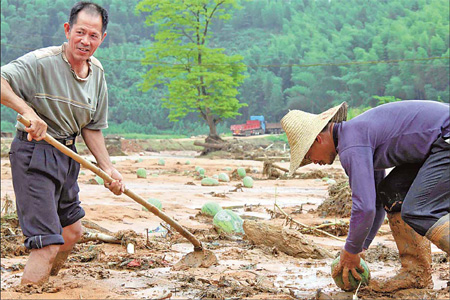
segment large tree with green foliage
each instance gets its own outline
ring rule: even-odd
[[[168,92],[166,97],[162,98],[163,106],[170,110],[169,117],[170,121],[178,121],[193,112],[198,112],[208,125],[210,129],[208,139],[216,140],[220,139],[216,130],[216,125],[224,119],[234,117],[239,114],[238,110],[247,104],[239,102],[236,97],[238,93],[237,87],[243,82],[246,68],[242,61],[244,57],[237,55],[229,56],[224,53],[224,49],[216,48],[210,42],[210,26],[214,19],[227,20],[231,18],[230,9],[238,7],[236,0],[143,0],[136,6],[139,12],[148,13],[145,23],[149,26],[156,26],[158,31],[154,35],[155,42],[145,50],[145,57],[142,63],[150,67],[144,78],[142,87],[144,91],[154,88],[165,86]]]

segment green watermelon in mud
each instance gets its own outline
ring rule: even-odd
[[[252,177],[248,176],[245,176],[243,179],[243,183],[244,187],[250,188],[254,187],[253,186],[254,181],[253,181]]]
[[[197,169],[197,171],[200,176],[205,175],[205,169],[200,167],[200,168]]]
[[[221,210],[215,215],[213,220],[213,224],[217,229],[219,232],[234,233],[244,233],[243,226],[243,221],[241,217],[232,211],[228,209],[224,209],[226,210]]]
[[[147,178],[147,173],[145,169],[144,168],[140,168],[136,171],[137,177],[138,178]]]
[[[104,184],[104,180],[102,178],[97,175],[96,175],[94,179],[95,179],[95,180],[99,185],[103,185]]]
[[[215,180],[217,179],[206,177],[208,178],[203,178],[201,181],[201,185],[204,186],[218,186],[219,184],[218,180]]]
[[[349,279],[351,287],[349,290],[346,290],[344,284],[342,276],[342,272],[335,277],[333,279],[336,285],[340,288],[345,291],[353,291],[357,289],[359,285],[359,281],[355,279],[353,275],[349,271]],[[363,274],[357,269],[358,272],[361,277],[361,286],[367,285],[369,283],[370,277],[370,272],[367,264],[361,257],[360,263],[364,270]],[[332,262],[331,267],[331,271],[333,274],[334,267],[335,269],[338,265],[340,260],[340,257],[338,257]]]
[[[225,173],[220,173],[218,177],[218,180],[221,182],[228,182],[230,181],[229,176]]]
[[[204,214],[214,217],[218,212],[222,210],[222,208],[218,203],[214,202],[206,202],[202,207],[201,212]]]
[[[162,209],[162,202],[161,204],[160,200],[153,198],[151,198],[147,200],[148,203],[154,206],[160,210]],[[148,209],[144,207],[143,206],[142,210],[147,211],[148,211]]]
[[[240,178],[244,178],[246,176],[246,172],[245,168],[241,167],[239,167],[238,169],[237,167],[237,172]]]

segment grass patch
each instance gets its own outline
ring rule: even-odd
[[[267,136],[267,139],[273,142],[277,142],[279,141],[283,142],[288,143],[287,137],[285,133],[277,135],[271,135]]]

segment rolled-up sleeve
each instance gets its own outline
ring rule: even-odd
[[[36,93],[37,75],[37,61],[35,55],[31,53],[29,53],[1,67],[1,75],[10,85],[12,89],[15,93],[17,95],[25,101],[29,103]]]

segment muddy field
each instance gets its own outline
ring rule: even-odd
[[[190,231],[217,256],[219,264],[211,267],[176,270],[172,266],[193,249],[192,244],[150,212],[142,210],[141,206],[125,195],[115,196],[101,185],[96,184],[93,173],[83,168],[79,180],[82,205],[86,212],[83,224],[89,232],[96,233],[100,229],[117,239],[118,243],[87,241],[78,244],[57,277],[52,277],[45,287],[19,287],[19,282],[28,253],[22,246],[23,240],[11,207],[4,215],[4,205],[10,200],[14,203],[9,158],[2,155],[1,168],[2,230],[1,299],[258,299],[354,299],[354,294],[342,292],[334,283],[330,275],[330,265],[343,245],[348,229],[348,188],[345,175],[338,161],[330,167],[307,166],[302,169],[298,179],[287,179],[281,173],[274,177],[264,171],[264,161],[226,158],[218,154],[204,158],[198,157],[196,151],[170,151],[150,152],[133,142],[133,147],[122,149],[127,155],[112,157],[116,167],[124,176],[127,187],[146,199],[155,197],[161,201],[163,211]],[[304,238],[308,244],[327,254],[320,257],[307,253],[293,253],[257,238],[252,241],[244,234],[217,234],[211,218],[199,213],[203,203],[215,201],[224,208],[232,209],[245,220],[244,226],[253,222],[279,228],[293,236]],[[395,293],[378,294],[362,287],[356,296],[361,299],[449,299],[447,283],[450,279],[448,258],[433,245],[433,271],[434,289],[422,290],[408,290]],[[388,225],[384,224],[367,254],[372,279],[392,276],[400,266],[396,248]],[[219,186],[202,186],[195,167],[204,167],[207,176],[226,172],[231,178],[231,182],[221,182]],[[241,187],[242,181],[233,175],[238,167],[244,167],[254,180],[253,188]],[[147,178],[137,178],[136,170],[144,167]],[[276,166],[288,169],[289,163],[278,159]],[[135,253],[127,253],[127,244],[134,244]],[[258,147],[258,157],[269,146]]]

